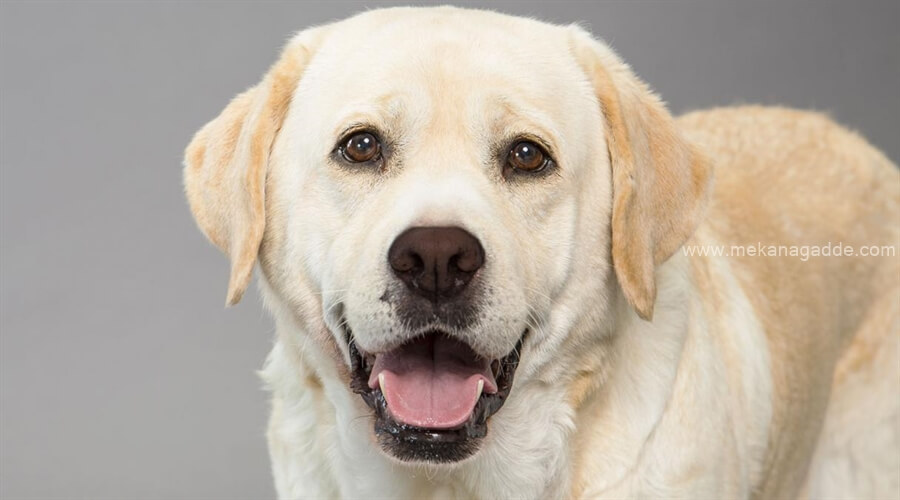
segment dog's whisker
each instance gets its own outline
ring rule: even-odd
[[[526,286],[522,287],[527,291],[540,296],[546,299],[548,299],[547,300],[549,304],[553,304],[555,301],[553,298],[545,293],[538,290],[534,288]]]

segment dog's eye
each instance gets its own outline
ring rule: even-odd
[[[343,156],[348,162],[359,163],[371,161],[376,159],[380,156],[381,148],[380,143],[374,135],[368,132],[360,132],[349,137],[341,148],[341,152]]]
[[[517,170],[532,173],[538,172],[544,169],[549,162],[549,157],[540,146],[530,141],[519,141],[510,150],[508,156],[508,162],[509,166]]]

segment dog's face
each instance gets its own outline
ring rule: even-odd
[[[321,377],[338,377],[366,403],[375,416],[374,435],[387,454],[405,461],[456,462],[478,451],[492,417],[515,392],[512,381],[520,362],[529,368],[515,386],[540,377],[541,367],[571,359],[572,328],[584,314],[606,314],[611,289],[620,290],[643,317],[651,316],[654,294],[653,271],[692,230],[706,188],[706,167],[676,133],[666,112],[610,52],[578,30],[490,13],[441,8],[377,11],[297,35],[261,84],[235,99],[222,115],[201,130],[187,151],[186,186],[193,211],[203,231],[233,259],[229,303],[239,300],[258,255],[272,298],[329,359],[313,361]]]

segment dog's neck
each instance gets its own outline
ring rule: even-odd
[[[660,418],[669,399],[686,331],[687,309],[683,303],[684,287],[665,285],[667,279],[681,280],[682,265],[673,265],[670,272],[662,272],[656,322],[643,322],[619,299],[612,308],[618,317],[617,330],[597,352],[616,352],[615,357],[595,357],[593,362],[609,363],[591,372],[585,393],[574,400],[571,388],[578,385],[578,369],[545,377],[523,377],[503,409],[494,417],[482,450],[467,461],[451,467],[412,466],[393,461],[380,452],[373,438],[371,412],[346,386],[334,367],[334,359],[316,351],[312,342],[298,346],[306,336],[271,300],[267,302],[276,314],[278,340],[262,373],[273,393],[273,409],[268,436],[278,496],[428,498],[496,498],[565,497],[582,489],[588,473],[592,485],[616,485],[635,464],[637,455]],[[610,450],[602,455],[602,463],[586,463],[580,458],[588,454],[583,442]],[[572,329],[586,335],[591,333],[587,319],[574,322]],[[570,360],[584,350],[584,342],[570,347]],[[586,428],[598,429],[589,439],[578,433]],[[590,455],[597,458],[596,447]]]
[[[620,488],[640,467],[641,453],[646,451],[648,441],[667,411],[683,356],[684,346],[691,329],[691,312],[688,298],[691,287],[685,260],[677,256],[657,271],[659,290],[653,322],[641,320],[619,293],[615,298],[610,314],[616,318],[615,330],[609,337],[599,340],[604,345],[589,349],[582,348],[581,367],[588,366],[591,374],[597,374],[589,388],[577,388],[583,393],[573,395],[572,402],[575,408],[574,424],[578,430],[572,441],[573,472],[570,497],[592,497]],[[590,494],[584,495],[589,482]]]

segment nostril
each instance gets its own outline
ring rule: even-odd
[[[390,261],[392,267],[395,271],[403,273],[412,272],[424,269],[424,264],[421,257],[417,253],[410,251],[400,253]]]
[[[462,251],[451,259],[451,266],[465,273],[472,273],[478,270],[483,264],[483,255],[479,245]]]
[[[448,259],[447,269],[448,267],[448,273],[451,273],[461,271],[459,264],[460,256],[461,255],[457,254],[452,256]]]

